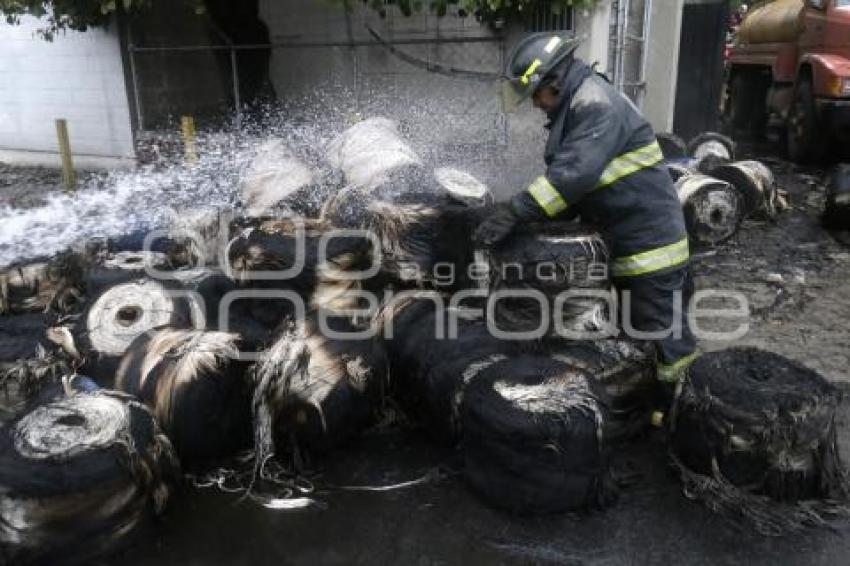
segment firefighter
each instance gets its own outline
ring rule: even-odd
[[[546,169],[529,186],[495,209],[479,226],[474,236],[481,247],[493,247],[508,236],[517,224],[581,216],[582,220],[598,227],[611,251],[610,271],[619,294],[622,320],[640,332],[654,332],[662,397],[669,402],[687,366],[697,355],[695,340],[687,322],[687,306],[692,289],[689,267],[689,248],[683,212],[671,178],[662,162],[663,157],[652,128],[633,104],[574,54],[579,42],[565,35],[542,33],[530,35],[518,44],[509,60],[506,73],[510,89],[519,101],[531,96],[536,107],[547,113],[549,135],[544,154]],[[674,321],[681,325],[681,334],[673,332],[662,338],[660,332],[675,327]]]

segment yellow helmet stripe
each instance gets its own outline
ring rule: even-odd
[[[523,84],[528,84],[531,77],[535,71],[543,62],[539,59],[535,59],[529,66],[520,78],[520,82]]]

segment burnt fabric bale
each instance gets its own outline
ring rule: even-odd
[[[688,157],[687,145],[682,138],[675,134],[668,132],[656,133],[656,138],[658,142],[665,160],[680,160]]]
[[[37,406],[0,429],[0,558],[4,564],[88,564],[122,545],[143,524],[163,511],[179,478],[179,465],[168,440],[159,430],[152,415],[144,406],[125,394],[107,391],[77,393]]]
[[[665,163],[669,174],[674,182],[675,182],[684,176],[694,174],[696,163],[691,160],[680,160],[678,161],[670,161]]]
[[[421,159],[413,149],[402,137],[395,121],[381,117],[370,117],[350,127],[332,140],[328,145],[326,159],[331,167],[342,172],[347,185],[361,189],[370,190],[386,182],[390,176],[400,169],[421,165]]]
[[[70,362],[66,354],[58,349],[50,350],[36,343],[34,356],[19,359],[0,369],[0,389],[8,395],[10,387],[14,387],[19,396],[26,400],[33,399],[43,390],[53,385],[58,385],[62,379],[71,374]]]
[[[656,390],[656,366],[654,349],[649,343],[623,338],[609,338],[595,341],[578,341],[557,339],[545,341],[545,347],[553,359],[583,370],[604,392],[608,410],[603,432],[607,443],[621,442],[636,437],[646,430],[650,422],[649,418]]]
[[[86,269],[86,259],[84,254],[71,251],[65,251],[47,260],[16,264],[0,270],[0,315],[12,313],[16,314],[53,311],[62,314],[70,312],[82,303],[84,288],[84,273]]]
[[[173,271],[170,276],[192,293],[200,308],[199,316],[193,321],[195,329],[214,331],[222,331],[238,335],[240,352],[257,352],[268,346],[275,332],[283,321],[292,314],[290,307],[278,301],[258,298],[230,296],[236,299],[225,305],[231,293],[242,293],[247,289],[217,269],[189,269]]]
[[[714,176],[714,171],[719,168],[731,164],[730,160],[714,153],[710,153],[697,160],[698,159],[694,159],[694,168],[695,172],[705,175]]]
[[[609,471],[603,433],[606,416],[605,406],[589,377],[582,371],[546,357],[525,356],[500,361],[485,369],[467,387],[462,405],[464,476],[469,486],[489,504],[515,514],[536,515],[604,507],[610,494]]]
[[[347,188],[328,201],[322,216],[337,227],[370,231],[381,245],[381,271],[397,282],[408,285],[435,287],[448,290],[469,287],[468,267],[473,261],[472,233],[484,210],[479,204],[486,202],[486,196],[459,184],[450,184],[451,190],[440,184],[431,172],[419,165],[393,170],[386,182],[370,189]]]
[[[540,326],[543,307],[553,316],[558,316],[565,330],[577,332],[595,331],[606,327],[611,315],[608,308],[608,301],[594,292],[609,292],[611,288],[608,269],[608,250],[600,235],[579,224],[530,225],[508,239],[490,252],[490,291],[503,293],[536,291],[546,299],[545,304],[534,298],[508,295],[495,302],[494,309],[495,321],[500,329],[515,331],[532,331]],[[568,291],[576,293],[566,299],[560,312],[553,312],[557,297]],[[549,332],[557,330],[553,318]],[[592,292],[583,297],[581,290]]]
[[[695,174],[682,177],[674,184],[683,207],[687,230],[692,241],[703,244],[714,245],[729,239],[737,232],[743,215],[742,197],[728,182],[703,175]]]
[[[761,219],[774,219],[777,213],[777,203],[778,195],[775,179],[770,169],[760,161],[748,160],[723,165],[713,168],[710,174],[714,177],[729,183],[741,194],[743,201],[743,216]]]
[[[192,328],[200,317],[201,307],[193,295],[185,294],[185,290],[179,283],[149,279],[142,279],[110,287],[94,298],[85,311],[70,324],[62,324],[48,329],[48,337],[81,363],[82,371],[109,386],[113,381],[118,362],[136,338],[153,329],[165,326],[180,328]]]
[[[686,495],[703,502],[711,509],[730,519],[745,521],[764,534],[775,535],[810,525],[824,525],[827,519],[838,514],[847,516],[848,478],[837,447],[835,413],[841,396],[838,390],[818,373],[780,355],[751,348],[737,348],[703,355],[690,366],[671,414],[670,433],[671,458],[682,476]]]
[[[96,297],[105,290],[111,287],[143,278],[154,270],[161,272],[168,270],[171,266],[168,256],[164,252],[148,251],[121,251],[108,254],[100,257],[90,265],[85,274],[86,293],[88,297],[92,298]]]
[[[309,165],[306,159],[299,155],[281,139],[270,139],[260,145],[240,182],[240,191],[244,207],[249,216],[262,216],[276,210],[289,212],[306,217],[317,217],[323,203],[336,187],[322,171]]]
[[[730,162],[735,160],[735,155],[736,145],[732,139],[724,135],[714,132],[705,132],[698,135],[689,142],[687,147],[688,155],[699,161],[709,156],[712,156]]]
[[[471,206],[481,207],[493,204],[494,198],[490,190],[485,184],[468,172],[456,168],[446,167],[434,168],[434,177],[437,182],[453,199]]]
[[[197,468],[234,455],[251,444],[251,385],[246,363],[240,361],[236,335],[227,333],[165,328],[139,337],[130,347],[120,363],[116,377],[116,388],[137,397],[148,406],[173,445],[184,467]]]
[[[823,220],[824,225],[828,228],[833,229],[846,230],[850,229],[850,164],[839,164],[830,173],[827,184],[827,195]]]
[[[386,325],[391,325],[391,336],[387,340],[391,371],[390,391],[393,397],[411,419],[423,425],[434,440],[447,446],[454,446],[462,436],[460,409],[466,387],[485,369],[495,363],[525,350],[531,350],[536,346],[507,340],[499,340],[490,333],[485,322],[479,319],[465,319],[460,315],[436,305],[433,300],[422,298],[393,306],[391,312],[384,313],[382,333],[387,336]],[[457,315],[457,335],[453,337],[446,334],[448,314]]]
[[[354,326],[347,318],[327,318],[329,332],[323,331],[316,316],[310,316],[282,334],[277,341],[262,356],[256,366],[253,405],[255,425],[255,451],[258,462],[263,462],[273,453],[285,453],[292,444],[311,453],[322,453],[342,444],[370,424],[380,405],[386,386],[388,366],[385,348],[379,337],[355,338],[353,334],[363,329]]]
[[[27,359],[35,356],[39,347],[43,348],[52,346],[46,335],[48,324],[47,317],[42,314],[31,313],[16,315],[0,315],[0,364],[15,362],[22,359]]]
[[[325,302],[333,302],[334,291],[342,292],[359,287],[360,281],[345,276],[346,272],[367,271],[373,264],[372,240],[365,234],[354,234],[336,230],[326,222],[321,221],[282,219],[264,219],[243,230],[228,244],[227,255],[234,277],[252,288],[294,290],[313,308],[329,306]],[[289,276],[284,272],[297,266],[300,258],[301,268]],[[270,279],[264,274],[255,272],[275,272],[281,274]],[[320,245],[323,239],[328,242],[323,251]]]

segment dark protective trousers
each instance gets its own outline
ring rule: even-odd
[[[676,332],[668,333],[664,338],[651,339],[656,345],[659,367],[659,378],[664,380],[663,371],[675,372],[693,358],[696,351],[696,340],[690,328],[687,315],[689,302],[693,294],[693,282],[689,266],[685,265],[670,272],[633,277],[614,279],[618,292],[621,326],[628,335],[631,328],[644,332],[656,332],[670,330],[676,320],[680,324],[681,334],[676,337]]]

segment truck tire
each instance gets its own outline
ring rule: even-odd
[[[763,138],[768,119],[768,114],[766,98],[771,82],[770,77],[757,69],[751,68],[744,69],[738,68],[733,74],[730,80],[723,119],[724,125],[723,132],[733,137],[737,134],[742,134],[757,139]]]
[[[750,73],[742,71],[735,73],[731,80],[728,107],[728,121],[732,133],[746,131],[751,127],[753,112],[756,107],[756,100],[753,90],[753,86]]]
[[[803,164],[815,163],[823,158],[822,134],[819,130],[819,126],[816,111],[812,84],[810,79],[805,78],[800,80],[795,93],[794,100],[789,115],[786,128],[787,134],[787,148],[788,156],[792,161]]]
[[[827,229],[842,230],[850,230],[850,164],[838,164],[830,174],[827,189],[827,196],[823,218],[823,224]]]

